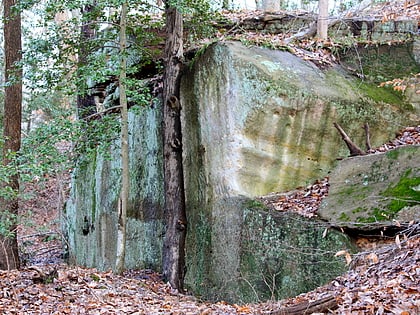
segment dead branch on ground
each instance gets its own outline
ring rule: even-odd
[[[342,137],[343,140],[346,144],[350,152],[350,156],[354,156],[365,155],[367,154],[363,151],[354,143],[352,141],[339,124],[335,122],[334,125],[334,126],[338,131]]]
[[[305,301],[293,306],[285,307],[275,311],[271,312],[270,315],[303,315],[317,313],[325,313],[329,311],[337,308],[338,306],[337,302],[334,296],[327,296],[327,297],[311,302]]]

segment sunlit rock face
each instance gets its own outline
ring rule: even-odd
[[[297,226],[304,227],[299,233],[292,223],[297,222],[291,213],[278,217],[258,207],[249,206],[249,199],[275,191],[284,191],[308,184],[327,175],[339,157],[348,156],[348,150],[333,126],[333,122],[338,122],[357,144],[363,147],[364,137],[362,126],[366,121],[370,124],[372,145],[376,146],[390,140],[401,127],[416,124],[419,119],[418,110],[390,91],[360,81],[337,66],[322,70],[312,63],[285,52],[245,46],[237,42],[215,43],[196,57],[183,76],[181,87],[184,168],[188,222],[186,284],[191,291],[204,297],[234,301],[252,301],[267,298],[269,289],[276,291],[275,297],[280,298],[300,293],[327,281],[342,271],[343,265],[332,265],[334,252],[340,248],[350,248],[345,236],[337,234],[326,240],[322,236],[327,226],[314,219],[308,221],[301,218]],[[296,248],[305,248],[305,253],[312,257],[315,269],[308,269],[304,258],[293,254]],[[265,276],[274,274],[275,288],[264,286]],[[320,247],[331,255],[324,257],[320,256]]]
[[[237,42],[212,45],[205,54],[195,60],[191,72],[184,76],[182,94],[186,169],[199,160],[205,164],[203,176],[213,193],[239,194],[251,197],[295,188],[326,175],[338,157],[347,155],[347,149],[333,126],[333,122],[338,121],[351,137],[363,144],[363,131],[359,128],[366,122],[370,122],[373,144],[380,144],[393,137],[397,128],[414,120],[419,116],[411,111],[402,111],[403,105],[376,101],[360,89],[357,82],[337,67],[324,70],[287,52],[256,48],[248,48]],[[187,185],[190,179],[187,172]]]

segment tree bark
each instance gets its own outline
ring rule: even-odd
[[[118,210],[118,230],[116,264],[116,272],[120,274],[124,271],[125,265],[126,239],[126,233],[127,211],[129,195],[129,156],[128,133],[128,111],[126,91],[126,70],[127,66],[126,55],[126,48],[127,44],[126,33],[126,28],[127,2],[123,2],[121,10],[120,25],[120,51],[121,59],[119,81],[119,97],[121,108],[121,153],[122,175],[122,181],[120,199]]]
[[[165,214],[166,230],[163,247],[163,278],[170,283],[173,288],[183,291],[183,286],[185,270],[185,244],[187,221],[185,209],[185,202],[182,157],[182,139],[180,113],[181,109],[181,105],[179,100],[180,76],[182,67],[183,51],[183,23],[181,13],[168,0],[166,3],[166,27],[167,37],[165,45],[165,66],[163,88],[163,140],[165,207]]]
[[[281,0],[262,0],[262,10],[266,12],[275,12],[280,11],[281,5]]]
[[[319,13],[317,23],[317,36],[322,40],[326,40],[328,36],[328,0],[319,0]]]
[[[17,64],[21,59],[22,42],[21,41],[21,16],[19,11],[14,8],[16,0],[4,0],[4,41],[5,63],[5,84],[3,132],[4,145],[3,148],[3,164],[7,167],[11,162],[10,155],[19,152],[21,141],[22,103],[22,68]],[[8,186],[13,190],[16,196],[0,200],[0,224],[6,222],[6,218],[11,219],[11,225],[7,227],[11,235],[0,235],[0,269],[4,270],[17,269],[20,267],[16,229],[17,226],[16,221],[19,207],[17,195],[19,191],[19,177],[16,171],[9,179],[7,183],[2,183],[2,187]]]
[[[365,123],[363,129],[364,127],[365,132],[366,146],[366,150],[369,151],[371,150],[370,133],[369,124],[367,123]]]

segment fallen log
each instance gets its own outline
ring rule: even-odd
[[[271,312],[270,315],[303,315],[315,313],[325,313],[338,307],[338,304],[334,296],[327,296],[327,297],[311,302],[306,301],[292,306],[281,308],[277,310]]]

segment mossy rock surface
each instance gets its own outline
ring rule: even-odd
[[[324,219],[329,221],[334,225],[368,230],[392,224],[395,219],[401,223],[420,220],[420,146],[404,146],[385,153],[349,158],[339,162],[337,166],[330,175],[330,186],[329,195],[322,203],[318,214]]]
[[[76,264],[106,270],[115,268],[117,243],[118,204],[121,185],[121,157],[119,140],[115,140],[105,153],[100,149],[88,159],[87,155],[74,171],[72,181],[72,187],[63,216],[63,229],[68,241],[68,247],[70,262]],[[130,198],[128,206],[127,233],[125,264],[126,268],[151,268],[157,270],[161,268],[162,245],[164,232],[163,213],[163,185],[161,133],[161,112],[159,102],[155,108],[142,108],[129,112],[130,177]]]
[[[329,229],[326,223],[313,218],[309,219],[293,213],[270,212],[261,202],[244,198],[230,198],[218,203],[217,215],[212,219],[213,226],[202,217],[199,224],[193,229],[198,229],[195,233],[190,230],[187,252],[187,272],[186,285],[191,292],[207,300],[224,300],[233,303],[241,303],[265,301],[271,299],[282,299],[310,291],[324,284],[345,272],[347,268],[343,257],[334,257],[335,253],[341,250],[354,251],[349,237],[337,230]]]

